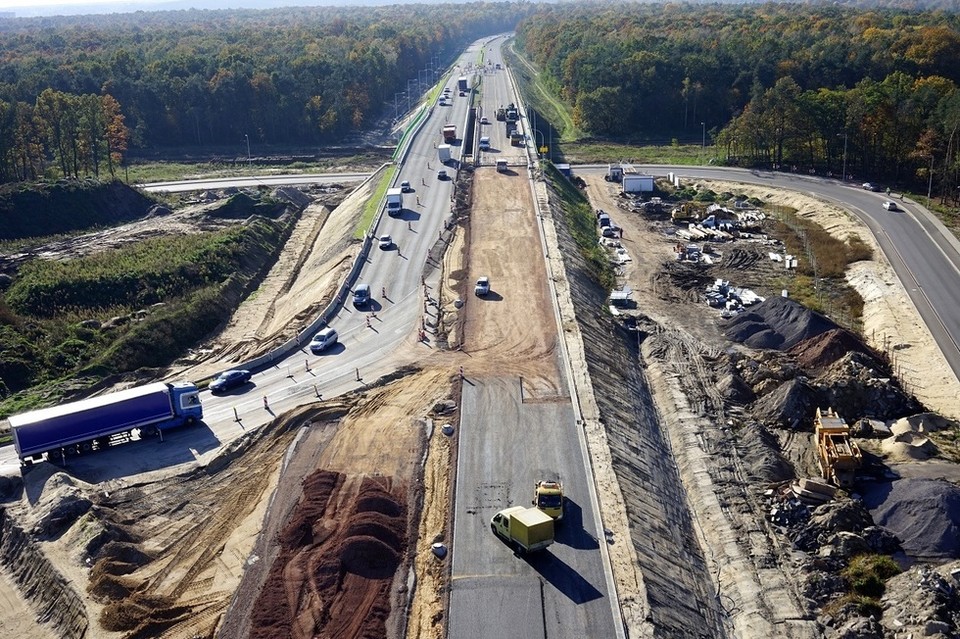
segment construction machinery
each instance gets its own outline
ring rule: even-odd
[[[862,467],[863,459],[859,446],[851,440],[849,425],[830,408],[823,412],[817,407],[814,421],[818,462],[823,478],[842,488],[853,487],[856,471]]]
[[[534,498],[532,504],[559,522],[563,517],[563,509],[564,503],[563,486],[561,482],[557,480],[540,480],[535,485]]]

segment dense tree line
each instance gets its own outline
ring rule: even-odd
[[[697,141],[707,132],[731,161],[753,166],[775,166],[841,174],[845,153],[848,172],[859,177],[926,184],[932,157],[936,191],[954,198],[960,164],[960,92],[960,16],[954,13],[855,10],[841,7],[769,4],[745,6],[619,5],[615,8],[552,6],[520,22],[517,39],[561,97],[571,104],[576,125],[596,136],[623,139],[679,137]]]
[[[64,100],[86,101],[90,95],[112,96],[129,132],[130,148],[229,146],[242,149],[246,135],[254,144],[301,145],[334,141],[365,126],[393,106],[396,93],[406,90],[408,81],[433,62],[446,65],[465,43],[484,35],[511,30],[519,18],[532,11],[529,4],[473,4],[343,8],[321,7],[260,11],[189,11],[10,20],[0,22],[0,115],[13,123],[4,133],[38,116],[45,92]],[[38,138],[40,147],[3,134],[4,140],[16,147],[17,164],[4,156],[4,180],[30,177],[14,167],[24,163],[35,166],[38,157],[53,160],[64,175],[89,169],[79,130],[67,129],[58,146],[48,137]]]

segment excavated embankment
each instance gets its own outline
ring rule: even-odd
[[[618,481],[626,504],[631,536],[646,586],[648,615],[656,636],[668,637],[687,636],[694,627],[709,636],[721,636],[723,632],[718,612],[715,608],[714,588],[698,543],[685,493],[666,435],[661,429],[649,386],[637,358],[637,334],[621,331],[611,318],[600,314],[605,302],[605,291],[589,276],[589,267],[578,251],[563,216],[555,213],[555,221],[588,366]]]
[[[41,623],[48,623],[57,629],[58,636],[67,639],[80,639],[86,635],[89,624],[85,607],[81,599],[22,529],[14,523],[5,510],[0,509],[0,561],[23,595],[30,603]]]

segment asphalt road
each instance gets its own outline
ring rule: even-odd
[[[571,402],[533,402],[521,400],[520,379],[475,381],[468,378],[463,383],[456,496],[453,562],[448,639],[540,637],[561,638],[616,637],[612,611],[617,605],[607,593],[599,543],[603,543],[595,525],[596,515],[587,490],[590,475],[580,450]],[[556,542],[543,551],[520,557],[490,531],[490,520],[497,511],[515,505],[530,505],[536,480],[558,477],[563,480],[567,499],[564,518],[556,527]]]
[[[589,490],[593,480],[582,445],[571,401],[560,398],[544,402],[524,401],[519,379],[467,380],[463,384],[452,556],[453,562],[447,634],[449,639],[540,637],[562,638],[615,637],[622,633],[613,614],[620,608],[613,594],[608,593],[604,559],[598,539],[599,518]],[[565,517],[557,528],[557,542],[542,552],[520,558],[491,532],[489,521],[497,511],[512,505],[530,505],[536,480],[560,478],[564,483],[566,496]],[[494,38],[487,46],[481,71],[480,113],[489,113],[515,99],[507,74],[495,68],[503,38]],[[491,162],[506,155],[510,164],[528,163],[521,147],[506,147],[503,154],[497,153],[499,141],[506,140],[505,123],[491,119],[493,150]]]
[[[370,176],[364,173],[349,174],[341,173],[325,173],[323,174],[312,174],[271,176],[237,177],[197,180],[187,180],[151,183],[140,186],[146,192],[185,192],[221,189],[230,187],[239,188],[247,188],[263,186],[273,187],[287,185],[328,184],[352,181],[361,181]]]

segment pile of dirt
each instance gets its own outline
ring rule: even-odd
[[[407,543],[407,515],[403,490],[386,477],[349,478],[339,473],[318,469],[304,479],[302,498],[275,542],[281,547],[251,612],[251,638],[304,637],[326,636],[347,639],[372,639],[386,636],[386,621],[391,609],[390,588]]]
[[[795,357],[799,365],[804,369],[815,373],[822,370],[835,362],[848,353],[855,352],[861,353],[868,357],[876,359],[876,354],[858,337],[846,329],[834,328],[797,343],[788,352]]]
[[[938,561],[960,558],[960,487],[944,480],[908,478],[868,487],[864,495],[864,502],[878,525],[883,526],[898,536],[907,555],[919,560]]]
[[[752,307],[750,311],[734,317],[726,324],[725,333],[729,339],[759,349],[771,349],[788,350],[803,341],[839,327],[834,322],[791,299],[782,297],[772,297]]]

